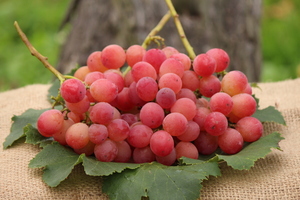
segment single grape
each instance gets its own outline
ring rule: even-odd
[[[77,79],[66,79],[62,84],[60,88],[60,92],[63,99],[68,102],[72,103],[76,103],[80,101],[84,98],[86,94],[86,90],[85,86],[82,81],[81,81]]]
[[[105,141],[99,144],[96,144],[94,150],[95,158],[96,156],[97,160],[104,162],[110,162],[114,160],[117,157],[118,153],[118,148],[117,143],[109,139],[106,139]]]
[[[167,58],[165,54],[162,50],[153,48],[146,51],[145,55],[143,57],[143,61],[147,62],[152,65],[155,69],[157,73],[159,73],[159,69],[164,60],[168,59]]]
[[[174,54],[176,54],[180,52],[175,48],[171,46],[167,46],[162,49],[162,50],[165,54],[168,59],[170,57]]]
[[[90,102],[88,97],[86,95],[82,100],[76,103],[73,103],[65,102],[67,108],[74,113],[81,114],[82,114],[88,111],[90,107]]]
[[[131,70],[130,68],[124,76],[123,74],[124,78],[124,82],[126,87],[129,87],[130,86],[132,82],[134,82],[131,71]]]
[[[168,88],[172,89],[175,93],[175,94],[179,92],[182,87],[182,81],[180,77],[176,74],[172,73],[167,73],[162,76],[161,76],[159,80],[158,85],[160,89],[164,88]]]
[[[199,90],[202,95],[206,97],[210,97],[216,93],[221,91],[221,83],[219,79],[216,76],[212,75],[207,77],[203,77],[200,79],[199,86]]]
[[[121,114],[120,118],[126,121],[129,125],[130,126],[134,123],[139,121],[138,116],[138,115],[130,113],[124,113],[122,114]]]
[[[196,56],[193,62],[193,69],[197,75],[204,77],[207,77],[211,75],[215,72],[216,67],[216,63],[215,59],[211,56],[207,54],[200,54]]]
[[[244,141],[249,142],[253,142],[257,140],[262,136],[263,132],[263,126],[262,124],[257,118],[253,117],[244,117],[237,122],[236,127],[235,127],[237,131],[239,131],[242,136]]]
[[[171,108],[170,110],[173,114],[173,112],[177,112],[183,114],[186,118],[188,121],[193,119],[195,117],[196,113],[196,105],[194,101],[188,98],[181,98],[177,100]]]
[[[196,100],[196,104],[197,108],[200,107],[204,107],[209,108],[209,104],[210,104],[208,100],[204,98],[200,97],[202,98],[199,98]]]
[[[54,133],[52,136],[54,140],[58,142],[62,145],[67,145],[65,137],[66,132],[70,126],[74,124],[75,122],[70,118],[65,120],[64,119],[63,126],[60,132]]]
[[[200,128],[198,124],[196,122],[192,121],[188,121],[187,127],[183,134],[180,135],[176,137],[178,138],[178,139],[182,141],[189,142],[194,141],[199,136],[200,132]]]
[[[102,62],[101,59],[102,52],[100,51],[96,51],[94,52],[93,52],[88,56],[87,61],[87,66],[91,72],[95,71],[102,72],[102,73],[107,70],[109,69],[105,67]]]
[[[90,85],[95,81],[99,79],[103,79],[104,78],[104,74],[102,72],[94,71],[95,72],[91,72],[87,74],[84,80],[84,82],[88,85]]]
[[[197,91],[195,90],[199,89],[200,81],[198,76],[195,72],[190,70],[186,70],[183,75],[181,79],[182,79],[182,88],[187,88],[193,91]]]
[[[122,111],[128,111],[134,108],[135,105],[131,102],[130,95],[129,96],[130,90],[128,87],[124,87],[123,89],[117,96],[113,102],[109,102],[113,105]]]
[[[114,114],[114,108],[108,103],[104,102],[101,102],[97,103],[93,106],[92,107],[89,116],[92,122],[94,123],[106,125],[112,120],[113,120]]]
[[[140,113],[140,119],[142,123],[150,127],[151,128],[155,128],[159,127],[162,123],[164,118],[164,111],[162,107],[158,104],[153,102],[148,102],[141,108]]]
[[[91,94],[94,99],[99,102],[110,102],[114,100],[117,96],[118,92],[118,87],[108,79],[98,79],[91,84],[90,89]]]
[[[183,76],[184,72],[184,67],[182,63],[178,60],[174,58],[167,58],[161,65],[159,71],[159,77],[167,73],[172,73],[176,74],[181,78]]]
[[[101,124],[94,124],[90,125],[88,132],[89,138],[89,140],[95,144],[99,144],[105,141],[108,137],[108,132],[107,127]]]
[[[125,63],[126,59],[126,55],[124,50],[121,46],[114,44],[106,46],[102,51],[101,56],[101,61],[106,68],[113,69],[117,69],[122,67]]]
[[[170,109],[176,101],[176,95],[174,91],[172,89],[168,88],[163,88],[159,90],[156,95],[156,102],[164,109]]]
[[[187,128],[188,122],[188,121],[184,115],[180,113],[176,112],[175,112],[168,114],[164,119],[162,125],[164,130],[170,134],[170,135],[174,136],[178,136],[183,134]]]
[[[176,154],[176,158],[178,159],[182,157],[185,157],[193,159],[198,159],[199,154],[197,149],[195,145],[193,143],[189,142],[180,141],[175,147]]]
[[[94,152],[94,150],[95,144],[90,141],[89,141],[87,145],[82,148],[78,149],[73,149],[75,153],[80,154],[78,155],[82,154],[86,154],[84,155],[89,156],[93,154]]]
[[[197,100],[196,96],[193,91],[187,88],[183,88],[176,94],[176,98],[177,100],[181,98],[187,98],[191,99],[195,104],[197,101]]]
[[[157,74],[155,68],[150,64],[144,61],[140,61],[142,62],[137,62],[136,64],[132,66],[131,72],[133,80],[136,82],[138,82],[141,78],[146,77],[150,77],[154,79],[155,81],[157,78]]]
[[[213,57],[216,61],[216,68],[215,72],[220,72],[225,70],[228,66],[230,62],[230,59],[228,55],[224,50],[218,48],[214,48],[209,50],[205,53]]]
[[[88,144],[89,140],[89,136],[88,132],[89,128],[85,123],[76,123],[72,125],[71,125],[66,132],[65,137],[67,145],[74,149],[80,149],[84,147]]]
[[[204,130],[204,123],[208,114],[211,113],[210,109],[209,109],[206,107],[199,107],[196,109],[196,113],[193,119],[193,121],[194,121],[199,125],[200,129],[200,130]]]
[[[210,134],[216,136],[222,135],[227,128],[228,127],[228,123],[227,119],[225,115],[219,112],[212,112],[208,114],[204,122],[204,130]]]
[[[250,95],[246,93],[242,93],[232,96],[233,105],[231,113],[240,119],[244,117],[250,116],[254,114],[256,110],[257,104],[254,98]]]
[[[221,82],[221,85],[222,91],[230,95],[231,96],[241,93],[245,90],[248,84],[248,80],[246,76],[243,72],[235,70],[236,71],[231,71],[226,74],[223,78]]]
[[[217,150],[218,146],[218,136],[214,136],[206,132],[203,131],[202,130],[196,140],[194,140],[194,144],[198,150],[199,153],[203,155],[209,155],[213,153]]]
[[[164,165],[169,166],[173,165],[175,162],[177,158],[176,157],[176,152],[174,147],[173,149],[169,155],[165,156],[156,156],[156,161]]]
[[[141,124],[140,125],[136,125],[130,128],[129,136],[128,136],[127,140],[130,145],[137,148],[142,148],[148,146],[150,142],[150,139],[153,133],[153,130],[149,127],[145,125]]]
[[[50,137],[54,134],[61,132],[63,128],[64,121],[64,117],[62,113],[59,110],[55,109],[50,109],[52,110],[47,110],[45,111],[38,117],[37,122],[37,128],[40,134],[44,136],[45,137]]]
[[[126,60],[128,65],[132,67],[133,66],[138,62],[142,61],[143,59],[144,54],[145,56],[146,51],[142,46],[138,45],[133,45],[129,47],[126,51]]]
[[[185,54],[181,53],[177,53],[172,55],[171,54],[170,58],[174,58],[182,62],[183,65],[185,70],[189,70],[191,67],[191,61],[189,57]]]
[[[158,91],[158,87],[157,83],[153,78],[149,77],[143,77],[137,82],[136,87],[137,93],[140,98],[144,101],[153,101],[155,98]]]
[[[136,163],[146,163],[150,162],[155,161],[155,155],[151,150],[149,146],[145,146],[147,147],[139,148],[135,148],[133,151],[133,161]]]
[[[114,160],[114,162],[120,162],[124,163],[129,162],[129,159],[130,161],[132,155],[132,151],[130,145],[125,141],[119,141],[114,143],[117,145],[118,151],[117,155]]]
[[[116,71],[112,71],[108,70],[109,71],[104,72],[104,77],[109,80],[116,85],[118,89],[118,93],[120,93],[123,89],[125,87],[125,83],[124,79],[122,75]]]
[[[142,100],[137,93],[136,84],[137,84],[136,82],[132,82],[129,87],[129,92],[128,94],[130,103],[134,105],[135,106],[142,106],[146,104],[146,101]]]
[[[114,141],[120,141],[124,140],[128,137],[130,130],[128,123],[125,120],[121,119],[114,119],[107,125],[108,135],[109,138]]]
[[[228,154],[235,154],[239,152],[242,148],[244,143],[242,135],[235,129],[231,128],[227,128],[222,135],[218,136],[218,144],[222,151],[223,151]]]
[[[157,156],[165,156],[169,155],[172,151],[174,147],[174,141],[172,137],[168,132],[161,130],[154,132],[150,140],[150,147],[153,153]]]
[[[82,81],[84,81],[87,74],[91,73],[90,72],[89,68],[87,66],[83,66],[81,67],[80,67],[75,71],[74,76],[75,77],[81,80]]]
[[[230,113],[233,107],[233,101],[230,95],[226,94],[228,93],[219,92],[219,93],[214,94],[210,99],[209,105],[212,112],[220,112],[224,114],[226,117]]]

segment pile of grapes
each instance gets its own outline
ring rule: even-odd
[[[235,154],[243,148],[244,142],[252,142],[257,140],[262,136],[263,130],[262,122],[252,116],[256,110],[257,104],[252,94],[252,90],[245,74],[239,71],[225,71],[229,64],[230,58],[224,50],[215,48],[197,56],[192,61],[188,56],[169,46],[159,49],[154,48],[146,50],[141,45],[133,45],[125,50],[118,45],[113,44],[105,47],[102,51],[95,51],[88,56],[86,65],[77,69],[73,77],[62,82],[59,91],[63,108],[59,110],[54,108],[41,114],[37,121],[37,127],[40,134],[46,137],[51,137],[62,145],[70,147],[78,154],[94,155],[101,162],[127,162],[142,163],[156,161],[165,165],[171,165],[176,164],[177,159],[183,156],[190,158],[197,159],[199,154],[206,155],[214,153],[218,148],[226,154]]]

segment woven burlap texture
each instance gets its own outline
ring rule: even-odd
[[[274,150],[263,159],[258,160],[250,170],[237,171],[225,165],[221,165],[222,176],[216,178],[212,177],[203,182],[200,199],[296,199],[300,199],[300,132],[300,79],[271,83],[262,83],[258,84],[261,89],[254,89],[254,92],[260,100],[260,107],[264,108],[270,105],[275,106],[281,111],[285,118],[287,126],[270,123],[265,124],[265,135],[275,131],[280,132],[285,139],[281,141],[279,145],[283,151]],[[76,166],[68,178],[55,188],[48,187],[42,180],[42,169],[34,169],[28,168],[28,163],[39,151],[38,147],[20,141],[4,151],[2,146],[0,153],[0,199],[108,199],[107,195],[101,193],[101,178],[97,177],[86,176],[81,166]],[[49,104],[46,98],[50,85],[44,85],[36,84],[13,90],[0,93],[0,142],[2,145],[10,130],[12,115],[19,115],[29,108],[38,109],[48,108]]]

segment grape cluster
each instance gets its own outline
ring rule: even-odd
[[[218,147],[227,154],[235,154],[243,148],[244,142],[252,142],[257,140],[262,136],[263,130],[262,122],[252,116],[256,110],[257,104],[252,95],[252,90],[245,74],[240,71],[225,71],[229,64],[230,58],[224,50],[217,48],[211,49],[205,53],[197,55],[192,61],[188,56],[169,46],[159,49],[154,48],[146,50],[141,45],[133,45],[125,50],[118,45],[113,44],[105,47],[102,51],[95,51],[88,56],[86,65],[77,69],[73,78],[67,79],[62,83],[59,92],[64,101],[62,110],[54,109],[48,110],[41,114],[37,121],[37,127],[40,134],[46,137],[52,137],[62,145],[70,146],[78,154],[94,155],[98,160],[105,162],[129,162],[140,163],[156,161],[165,165],[172,165],[182,156],[197,159],[199,154],[206,155],[212,154]],[[126,65],[130,66],[124,71]]]

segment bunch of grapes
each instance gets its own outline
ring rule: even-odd
[[[51,137],[62,145],[70,147],[78,154],[94,155],[101,162],[127,162],[142,163],[156,161],[165,165],[172,165],[176,163],[177,159],[183,156],[190,158],[197,159],[199,154],[206,155],[213,154],[219,147],[225,154],[235,154],[243,148],[244,142],[252,142],[257,140],[262,136],[263,130],[262,122],[252,116],[256,110],[257,104],[252,94],[252,90],[245,74],[240,71],[225,71],[231,61],[228,55],[223,49],[215,48],[198,55],[192,61],[188,56],[169,46],[159,49],[154,48],[146,50],[141,45],[133,45],[125,50],[118,45],[113,44],[105,47],[102,51],[95,51],[88,56],[86,66],[79,67],[72,78],[66,79],[60,86],[59,94],[63,100],[63,110],[54,109],[48,110],[41,114],[37,121],[37,127],[40,134],[46,137]]]

